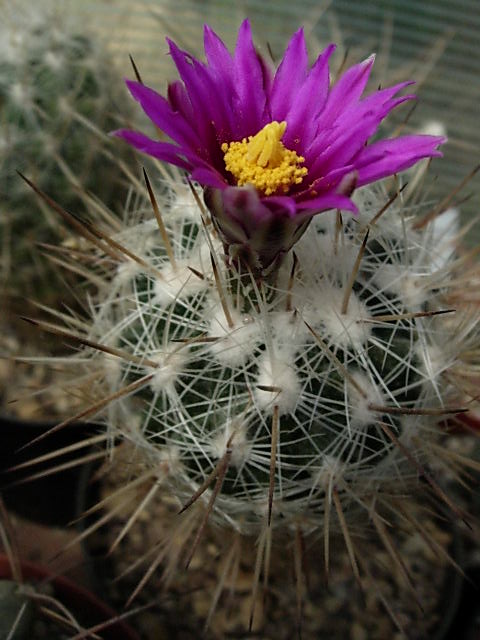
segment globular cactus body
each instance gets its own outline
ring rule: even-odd
[[[102,368],[109,394],[132,384],[138,394],[111,404],[107,421],[110,432],[133,442],[150,468],[168,467],[168,484],[181,504],[188,504],[192,495],[211,502],[213,520],[247,534],[258,534],[268,519],[275,530],[301,526],[306,532],[321,529],[334,492],[354,526],[365,518],[374,501],[411,491],[431,453],[429,446],[441,436],[437,424],[453,403],[444,374],[455,360],[442,352],[445,303],[452,236],[451,227],[441,238],[436,224],[425,230],[413,229],[414,211],[395,205],[376,221],[374,216],[388,197],[379,185],[359,191],[360,216],[344,221],[332,211],[316,218],[275,275],[262,280],[228,262],[212,227],[194,199],[186,206],[175,201],[162,209],[169,238],[167,249],[152,221],[143,221],[118,237],[144,264],[123,265],[109,277],[104,297],[100,294],[89,338],[118,351],[120,358],[93,353],[91,364]]]

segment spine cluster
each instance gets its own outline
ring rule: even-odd
[[[117,398],[106,411],[110,435],[132,441],[150,468],[168,468],[168,486],[182,506],[201,498],[207,505],[212,520],[246,534],[257,534],[268,523],[277,530],[299,525],[308,532],[323,528],[333,503],[354,526],[366,520],[373,505],[413,490],[435,451],[432,447],[441,437],[441,419],[460,410],[458,395],[449,380],[448,371],[456,365],[460,337],[454,328],[464,322],[446,303],[456,258],[453,250],[456,217],[447,226],[434,223],[417,229],[418,210],[400,204],[401,194],[382,215],[377,215],[388,198],[381,184],[359,191],[360,217],[344,219],[333,211],[315,217],[274,278],[263,280],[238,271],[224,260],[223,250],[197,197],[164,188],[159,232],[156,219],[143,219],[116,237],[121,246],[139,259],[126,261],[108,275],[104,290],[99,293],[88,338],[115,351],[113,355],[91,350],[88,364],[103,371],[105,392]]]

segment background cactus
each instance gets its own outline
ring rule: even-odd
[[[17,3],[13,11],[2,10],[0,61],[0,113],[1,129],[0,190],[2,195],[0,223],[2,258],[1,284],[7,291],[24,295],[47,283],[46,274],[53,276],[39,256],[36,243],[57,241],[60,228],[55,217],[45,208],[41,211],[18,176],[17,171],[25,172],[46,191],[60,195],[64,206],[78,213],[84,212],[89,190],[102,200],[103,211],[120,210],[127,195],[119,165],[112,159],[107,134],[128,113],[126,108],[119,109],[116,101],[121,89],[119,80],[110,60],[84,28],[80,29],[74,20],[52,3],[38,11]],[[120,159],[131,157],[125,149],[120,152]],[[29,254],[33,252],[35,260],[34,266]]]
[[[63,347],[43,340],[17,317],[26,310],[26,300],[33,297],[56,308],[81,308],[83,294],[79,286],[79,263],[67,273],[57,267],[65,263],[65,256],[74,256],[81,247],[55,214],[37,198],[19,177],[17,170],[29,176],[36,184],[58,198],[66,208],[78,215],[107,219],[113,228],[122,226],[115,219],[123,210],[129,186],[125,174],[133,170],[133,156],[127,148],[113,150],[109,132],[128,118],[129,106],[123,98],[121,75],[113,65],[113,59],[92,35],[91,20],[85,17],[80,21],[73,8],[52,0],[35,7],[20,0],[13,3],[0,3],[0,307],[0,351],[18,354],[21,345],[29,344],[29,354],[39,356]],[[49,368],[17,366],[10,360],[0,363],[0,412],[27,414],[33,410],[46,417],[61,414],[70,403],[62,401],[58,392],[48,400],[46,395],[21,409],[8,403],[27,387],[49,385],[54,375]]]

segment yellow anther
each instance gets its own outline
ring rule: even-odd
[[[285,132],[287,123],[284,121],[280,123],[273,121],[267,125],[254,136],[249,138],[247,145],[247,154],[246,158],[249,163],[254,163],[262,167],[274,168],[280,165],[283,159],[285,148],[281,142],[281,139]]]
[[[281,141],[286,129],[287,123],[274,121],[262,128],[257,134],[239,142],[224,143],[221,148],[224,153],[224,159],[226,168],[235,178],[238,185],[252,184],[265,195],[271,195],[277,193],[287,193],[292,185],[301,183],[308,170],[300,166],[305,160],[294,151],[285,148]]]

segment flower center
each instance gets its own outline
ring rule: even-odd
[[[235,178],[239,186],[251,184],[266,196],[278,193],[287,193],[292,185],[301,183],[308,170],[300,165],[304,162],[304,158],[295,152],[284,147],[281,141],[286,129],[287,123],[274,121],[262,128],[256,135],[245,138],[239,142],[223,143],[221,147],[224,154],[225,167]]]

